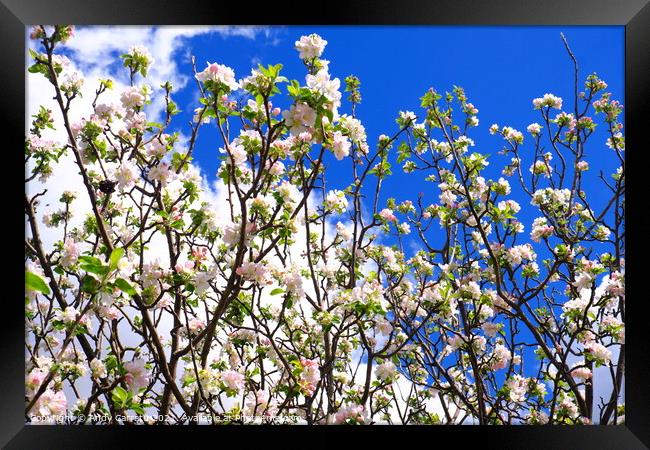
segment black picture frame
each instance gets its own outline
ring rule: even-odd
[[[404,433],[406,445],[441,445],[445,438],[457,442],[471,442],[488,448],[641,449],[650,447],[650,371],[647,331],[648,296],[642,285],[646,263],[642,257],[648,254],[646,233],[650,228],[650,222],[643,210],[648,201],[644,197],[643,152],[650,150],[645,114],[650,108],[650,0],[487,0],[483,1],[453,0],[430,2],[406,0],[392,1],[384,0],[309,2],[286,1],[255,8],[236,2],[220,3],[214,0],[173,1],[95,0],[0,0],[1,91],[2,121],[6,126],[2,141],[9,166],[2,176],[8,184],[3,191],[7,213],[3,214],[3,225],[25,230],[24,215],[20,210],[20,195],[14,192],[20,182],[5,175],[23,176],[18,167],[24,143],[25,65],[25,26],[33,24],[244,24],[341,24],[360,25],[407,24],[422,25],[625,25],[625,112],[627,177],[632,187],[627,194],[628,204],[626,221],[627,243],[626,285],[628,292],[626,338],[626,424],[618,426],[522,426],[500,427],[466,426],[422,427],[366,427],[362,430],[337,427],[323,427],[304,431],[306,427],[278,428],[289,433],[315,433],[316,440],[334,446],[342,445],[351,434],[382,439],[385,433]],[[237,430],[220,427],[160,427],[24,426],[24,306],[19,298],[24,295],[20,279],[23,275],[17,259],[23,245],[9,230],[3,250],[8,256],[0,297],[4,314],[0,335],[0,443],[7,448],[128,448],[136,435],[147,442],[148,448],[167,441],[175,433],[187,443],[200,438],[215,443],[215,431],[219,436],[234,433],[266,439],[276,431],[265,427],[244,427]],[[317,434],[328,433],[322,441]],[[290,446],[300,441],[286,440]]]

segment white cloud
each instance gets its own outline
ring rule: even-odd
[[[241,37],[253,40],[261,34],[268,38],[273,34],[269,27],[253,26],[175,26],[153,27],[129,26],[92,26],[77,29],[73,38],[66,44],[66,48],[72,52],[74,61],[87,77],[113,77],[124,84],[129,84],[126,70],[115,65],[118,56],[128,51],[131,46],[142,45],[149,49],[154,59],[154,63],[151,68],[146,81],[154,90],[154,102],[146,109],[151,121],[158,121],[164,108],[164,97],[156,94],[161,91],[160,85],[167,81],[171,82],[175,90],[183,88],[191,78],[186,74],[180,74],[177,65],[177,54],[186,39],[205,34],[217,34],[223,37]]]

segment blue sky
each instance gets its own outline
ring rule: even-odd
[[[489,135],[488,128],[493,123],[512,126],[526,135],[522,153],[526,172],[532,161],[532,139],[524,130],[529,123],[542,121],[538,111],[533,110],[531,100],[548,92],[563,97],[566,111],[571,111],[573,102],[573,64],[563,45],[559,32],[564,33],[579,63],[581,90],[586,76],[594,71],[607,82],[614,98],[622,101],[624,92],[624,28],[611,26],[599,27],[503,27],[321,26],[271,28],[253,38],[205,34],[186,39],[182,51],[175,53],[180,73],[191,73],[189,54],[195,55],[198,71],[208,62],[217,62],[233,67],[238,78],[248,75],[255,64],[284,64],[283,75],[304,82],[305,70],[293,45],[303,34],[318,33],[329,42],[322,57],[331,61],[330,72],[342,80],[352,73],[360,78],[363,101],[356,113],[366,128],[369,143],[372,147],[380,134],[393,135],[398,129],[395,120],[400,110],[411,110],[420,115],[420,98],[430,86],[440,92],[451,91],[454,85],[463,87],[471,102],[479,109],[480,126],[470,130],[469,136],[477,143],[474,151],[490,154],[491,165],[486,170],[486,176],[496,179],[509,158],[496,153],[504,146],[501,137]],[[600,125],[588,143],[586,157],[592,169],[583,176],[585,189],[595,205],[603,205],[609,198],[600,195],[598,172],[601,168],[610,174],[615,168],[611,151],[605,147],[605,127]],[[432,184],[425,182],[423,173],[405,174],[394,163],[393,175],[384,182],[382,198],[394,197],[398,200],[415,199],[420,191],[425,192],[425,200],[436,203],[438,192],[431,192]],[[219,163],[217,149],[220,145],[216,131],[204,126],[195,151],[195,159],[212,182]],[[184,113],[174,121],[183,129],[197,103],[195,83],[189,83],[174,96]],[[328,159],[330,187],[343,188],[350,182],[349,165]],[[513,198],[522,204],[520,219],[527,224],[526,233],[530,231],[530,222],[538,215],[530,212],[529,201],[518,196],[513,183]],[[350,112],[345,97],[339,113]],[[288,107],[286,103],[279,102],[279,106]]]
[[[331,61],[330,72],[342,81],[348,75],[353,74],[360,78],[363,102],[357,109],[357,115],[365,127],[372,148],[381,134],[393,135],[398,129],[395,119],[401,110],[410,110],[421,115],[420,98],[431,86],[439,92],[451,91],[454,85],[463,87],[470,100],[479,110],[480,126],[470,130],[469,135],[477,144],[472,150],[489,154],[491,164],[485,171],[486,178],[498,178],[500,170],[510,158],[496,154],[503,146],[502,138],[488,134],[490,124],[509,125],[523,132],[526,137],[521,153],[526,171],[532,162],[525,157],[532,155],[532,140],[524,128],[532,122],[542,122],[539,112],[532,109],[531,100],[548,92],[562,97],[568,113],[573,101],[573,66],[560,37],[560,32],[564,33],[580,65],[580,88],[587,74],[595,72],[608,83],[614,99],[624,100],[624,28],[612,26],[553,27],[543,26],[526,27],[324,26],[290,27],[222,27],[215,32],[197,27],[164,27],[151,29],[142,27],[80,27],[69,51],[81,68],[106,70],[113,76],[123,79],[126,74],[117,57],[132,45],[146,44],[158,58],[152,70],[155,80],[148,80],[154,87],[170,77],[178,88],[172,95],[183,112],[174,118],[171,129],[187,135],[194,108],[198,107],[198,91],[191,75],[190,55],[195,55],[197,70],[202,70],[208,62],[217,62],[232,67],[238,79],[247,76],[257,64],[284,64],[283,75],[304,83],[305,69],[293,45],[303,34],[318,33],[329,42],[322,57]],[[585,190],[598,194],[598,169],[614,170],[612,154],[604,144],[606,129],[601,123],[588,144],[586,155],[592,169],[583,176]],[[414,199],[418,192],[432,190],[422,173],[407,175],[394,165],[393,176],[384,181],[383,199],[392,196],[398,200]],[[221,141],[214,127],[202,127],[194,155],[195,159],[210,182],[215,180]],[[335,161],[329,154],[329,182],[331,188],[344,188],[349,182],[349,163]],[[288,108],[286,93],[275,97],[278,106]],[[597,206],[607,200],[592,194],[592,200]],[[523,202],[522,220],[531,219]],[[350,112],[344,97],[341,114]]]
[[[197,70],[202,70],[208,62],[217,62],[232,67],[238,79],[247,76],[257,64],[284,64],[283,75],[304,83],[306,71],[293,45],[303,34],[318,33],[329,42],[322,57],[331,61],[330,72],[342,81],[348,75],[353,74],[360,78],[363,102],[357,109],[357,116],[365,126],[370,147],[375,147],[379,134],[393,135],[398,129],[395,119],[401,110],[410,110],[421,115],[420,98],[431,86],[439,92],[451,91],[454,85],[463,87],[471,102],[479,109],[480,125],[467,133],[477,144],[472,150],[490,155],[490,165],[485,172],[486,178],[498,178],[500,170],[510,159],[496,153],[503,148],[503,139],[489,134],[488,129],[492,123],[511,126],[523,132],[526,137],[521,153],[526,172],[532,161],[532,140],[524,128],[532,122],[542,122],[539,112],[532,109],[531,100],[548,92],[562,97],[568,113],[573,100],[573,66],[560,37],[560,32],[564,33],[580,65],[580,88],[587,74],[595,72],[608,83],[614,99],[624,100],[624,28],[614,26],[550,27],[370,26],[244,27],[127,27],[79,27],[65,50],[84,72],[113,76],[125,82],[126,72],[117,56],[137,44],[148,46],[156,58],[149,81],[156,89],[164,80],[171,79],[177,88],[172,96],[182,111],[172,122],[172,130],[189,135],[188,124],[198,103],[198,91],[192,76],[190,55],[195,55]],[[604,144],[606,137],[605,128],[601,123],[588,144],[586,157],[592,169],[583,175],[584,186],[596,206],[608,200],[598,194],[600,185],[597,176],[600,168],[610,174],[615,168],[613,154]],[[391,196],[398,200],[415,199],[420,191],[431,192],[431,186],[421,173],[406,175],[394,164],[392,177],[385,180],[382,201]],[[201,130],[194,154],[194,159],[210,182],[215,181],[221,141],[214,127],[205,126]],[[328,156],[330,188],[345,188],[350,180],[350,165]],[[286,92],[274,98],[278,106],[288,108]],[[522,203],[522,220],[532,220],[535,216],[528,215],[527,201]],[[350,112],[345,94],[340,114]],[[519,201],[513,185],[513,198]],[[29,101],[38,100],[37,96],[30,96]]]
[[[180,73],[192,73],[187,53],[195,54],[198,70],[202,69],[207,61],[225,64],[233,68],[238,77],[248,75],[255,64],[284,64],[283,73],[288,77],[304,81],[305,70],[292,44],[302,35],[316,32],[329,41],[323,57],[331,61],[330,68],[332,75],[341,79],[350,74],[360,77],[363,102],[356,112],[365,126],[371,145],[381,133],[390,134],[397,130],[395,120],[400,110],[411,110],[419,114],[419,98],[430,86],[439,91],[451,90],[455,84],[464,88],[470,100],[479,110],[480,125],[469,134],[477,144],[475,149],[495,156],[501,145],[499,138],[489,135],[487,128],[493,123],[512,126],[523,131],[529,123],[540,120],[539,112],[532,109],[531,100],[548,92],[561,96],[568,105],[573,96],[573,67],[560,38],[560,31],[564,33],[579,62],[582,80],[590,73],[595,72],[608,83],[614,98],[622,99],[624,90],[624,27],[476,27],[310,26],[306,27],[286,27],[275,29],[271,36],[259,36],[253,40],[242,37],[220,37],[210,34],[186,39],[183,50],[176,53]],[[214,135],[205,127],[194,158],[213,180],[218,166]],[[195,106],[196,85],[189,83],[173,97],[186,114],[175,119],[180,131]],[[393,179],[386,182],[386,190],[398,195],[403,184],[397,170]],[[595,146],[588,156],[593,165],[599,158]],[[349,107],[344,100],[340,113],[349,112]],[[597,133],[592,142],[603,143]]]

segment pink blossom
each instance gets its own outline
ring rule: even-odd
[[[348,205],[348,202],[343,191],[337,190],[330,190],[327,194],[324,200],[324,207],[328,210],[336,212],[342,214],[346,209]]]
[[[202,82],[211,81],[224,85],[231,90],[235,90],[239,89],[239,85],[235,79],[235,72],[229,67],[216,63],[208,63],[206,69],[196,75],[197,80]]]
[[[170,295],[166,293],[167,294],[164,294],[162,298],[157,302],[155,308],[160,309],[166,308],[173,305],[173,301]]]
[[[562,98],[561,98],[549,93],[545,93],[543,97],[539,98],[535,98],[532,102],[535,109],[539,109],[545,106],[552,107],[556,109],[562,109]]]
[[[127,385],[131,390],[133,392],[137,392],[139,389],[147,386],[149,382],[148,373],[145,367],[145,361],[139,358],[129,362],[124,363],[124,368],[127,372],[124,378]]]
[[[188,260],[187,261],[180,263],[182,262],[176,263],[175,268],[176,272],[181,273],[191,273],[194,268],[195,264],[194,261]]]
[[[143,106],[146,100],[146,98],[138,87],[129,87],[121,94],[121,101],[124,107],[128,109],[132,109]]]
[[[507,348],[501,344],[497,344],[494,349],[493,358],[490,366],[492,370],[499,370],[505,368],[510,360],[512,356],[511,352]]]
[[[207,259],[208,253],[208,248],[206,247],[195,247],[192,251],[192,255],[197,262],[201,262]]]
[[[485,322],[481,327],[482,329],[488,337],[494,337],[498,331],[500,326],[496,323],[489,322]]]
[[[383,208],[379,213],[379,215],[383,221],[392,222],[397,221],[397,217],[394,215],[392,210],[387,208]]]
[[[365,423],[364,410],[364,405],[356,405],[354,404],[341,409],[337,412],[334,417],[334,424],[339,424],[348,423],[349,421],[353,421],[356,423]]]
[[[337,160],[341,160],[345,157],[349,155],[351,144],[347,137],[343,135],[340,131],[336,131],[333,135],[332,142],[332,150]]]
[[[37,391],[40,386],[46,377],[47,377],[48,371],[38,368],[31,371],[28,375],[26,379],[26,387],[28,391],[33,392]]]
[[[79,255],[80,251],[79,247],[72,237],[66,237],[63,248],[63,252],[61,260],[61,265],[65,267],[69,267],[75,264],[78,260]]]
[[[317,361],[311,359],[301,358],[301,364],[303,368],[303,373],[302,377],[308,381],[313,383],[317,383],[320,379],[319,365]]]
[[[221,378],[224,384],[230,389],[239,392],[244,387],[245,383],[245,377],[241,373],[231,370],[224,371]]]
[[[79,314],[79,313],[74,307],[70,306],[65,308],[66,309],[61,312],[60,318],[63,322],[67,324],[71,324],[75,323]]]
[[[148,175],[148,179],[154,181],[159,181],[163,187],[166,185],[174,178],[175,173],[170,169],[168,164],[164,162],[160,162],[159,164],[155,166],[150,169]]]
[[[292,293],[297,297],[300,298],[304,297],[303,283],[302,278],[299,272],[294,270],[286,273],[283,277],[282,280],[288,291]]]
[[[584,344],[585,352],[589,353],[594,359],[602,364],[607,364],[610,362],[612,354],[605,346],[594,341]]]
[[[309,60],[315,58],[320,57],[327,43],[324,39],[317,34],[311,34],[307,36],[301,36],[300,40],[295,42],[295,47],[299,52],[299,58],[303,60]]]
[[[269,395],[264,390],[259,390],[248,394],[245,412],[249,415],[257,415],[262,414],[265,416],[273,416],[277,411],[277,407],[271,403]]]
[[[205,321],[199,318],[193,317],[195,318],[190,319],[188,323],[188,328],[190,332],[190,333],[194,334],[201,331],[206,328],[205,327],[206,325]]]
[[[574,377],[586,380],[592,377],[592,373],[590,369],[586,367],[580,367],[572,369],[571,373]]]
[[[65,394],[62,390],[55,392],[49,388],[42,393],[32,411],[36,412],[41,416],[49,416],[53,415],[57,416],[64,415],[67,409],[67,400]]]
[[[114,174],[114,176],[118,183],[118,187],[120,191],[125,191],[131,188],[139,178],[139,170],[137,166],[131,162],[127,160],[122,163],[117,169]]]
[[[297,136],[306,131],[314,126],[316,118],[316,113],[310,106],[305,103],[299,103],[291,106],[289,111],[283,111],[283,116],[286,122],[287,127],[289,127],[291,134]]]
[[[256,263],[247,261],[242,263],[242,265],[236,269],[236,273],[246,280],[253,281],[260,284],[264,284],[269,282],[270,280],[268,276],[269,275],[268,270],[262,263]]]
[[[375,374],[379,380],[385,381],[389,380],[395,376],[397,372],[395,365],[391,361],[387,361],[378,365],[375,370]]]
[[[283,163],[281,161],[277,161],[271,164],[270,162],[271,161],[267,162],[267,170],[268,168],[270,174],[276,176],[278,176],[285,172],[285,167]]]
[[[554,227],[547,224],[547,220],[543,217],[539,217],[534,220],[531,233],[531,239],[535,242],[540,242],[541,239],[551,237],[554,231]]]

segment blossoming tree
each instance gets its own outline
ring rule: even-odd
[[[145,112],[154,91],[145,83],[153,60],[146,48],[136,46],[121,57],[131,85],[116,93],[111,79],[101,80],[92,99],[79,98],[84,79],[58,50],[74,34],[71,26],[35,26],[30,34],[40,51],[32,51],[29,70],[48,79],[57,109],[41,108],[32,118],[26,144],[26,419],[75,423],[192,423],[247,423],[283,419],[312,424],[354,423],[513,424],[620,423],[624,414],[624,139],[619,118],[622,108],[595,74],[587,77],[582,93],[577,80],[571,105],[551,93],[532,100],[540,121],[527,126],[527,135],[509,126],[492,125],[489,132],[502,140],[502,154],[510,158],[498,180],[484,178],[489,156],[472,150],[471,130],[479,125],[478,110],[459,86],[444,95],[431,88],[421,99],[421,113],[400,112],[395,129],[371,143],[356,113],[361,100],[359,79],[350,75],[344,81],[351,114],[338,114],[343,98],[340,81],[329,74],[329,62],[321,58],[327,42],[317,35],[302,36],[295,45],[306,71],[304,82],[284,78],[281,65],[260,66],[240,80],[229,67],[214,62],[193,71],[200,102],[183,146],[168,128],[178,111],[170,82],[161,86],[165,108],[162,124],[150,122]],[[221,202],[211,201],[198,168],[191,163],[199,132],[206,126],[216,129],[219,137]],[[613,159],[619,170],[599,177],[608,199],[597,207],[582,186],[589,169],[584,148],[598,123],[609,135],[597,157]],[[72,158],[79,173],[61,197],[59,211],[45,210],[35,183],[50,178],[60,158]],[[396,164],[430,182],[430,189],[409,201],[381,200],[382,184]],[[331,189],[327,175],[340,164],[350,168],[347,188]],[[528,199],[537,217],[528,224],[516,218],[522,207],[512,196]],[[70,114],[79,103],[92,101],[92,112],[77,122]],[[418,240],[418,251],[405,250],[402,240],[407,233]],[[73,207],[84,198],[83,220],[73,225]],[[43,225],[58,235],[51,246],[43,241]],[[291,104],[285,111],[272,104],[283,95]],[[47,139],[52,129],[62,132],[64,140]],[[608,395],[594,396],[596,382]]]

